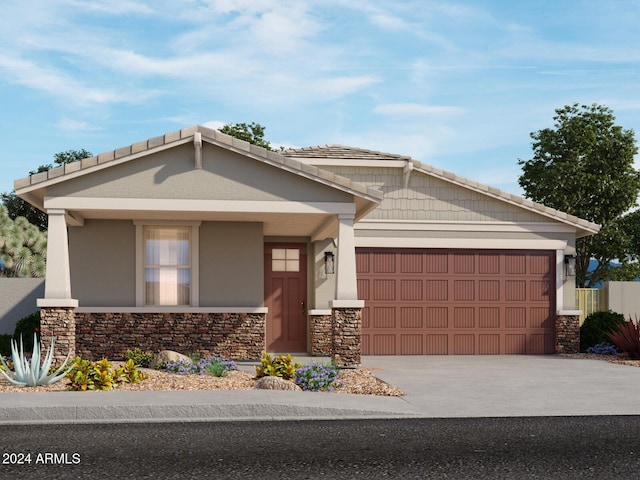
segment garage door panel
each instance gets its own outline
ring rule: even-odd
[[[454,301],[475,301],[475,282],[472,280],[454,280]]]
[[[449,310],[448,307],[426,307],[426,321],[425,326],[427,329],[448,328],[448,314]]]
[[[372,347],[374,352],[379,352],[378,355],[397,355],[396,346],[395,347],[396,339],[396,335],[392,334],[374,334],[373,337]]]
[[[374,307],[372,310],[373,321],[371,322],[374,329],[392,329],[396,328],[396,307]]]
[[[403,307],[400,309],[401,313],[401,325],[400,325],[402,329],[422,329],[424,326],[424,309],[421,307]]]
[[[475,355],[475,341],[476,335],[472,334],[453,334],[453,349],[454,355]]]
[[[420,279],[414,280],[402,280],[400,283],[400,296],[401,300],[406,301],[422,301],[424,296],[423,288],[424,284],[424,281]]]
[[[478,334],[478,354],[483,355],[496,355],[500,354],[500,334]]]
[[[363,312],[363,354],[435,354],[503,354],[554,353],[555,252],[472,251],[450,252],[439,250],[375,249],[357,249],[358,281],[359,296],[366,302]],[[361,271],[360,267],[371,267],[370,271]]]
[[[500,314],[501,312],[499,307],[480,307],[478,310],[478,327],[482,329],[496,328],[500,328]]]
[[[448,346],[448,341],[449,335],[445,334],[426,334],[425,337],[425,354],[430,355],[446,355],[449,353]]]
[[[475,308],[469,307],[454,307],[454,328],[458,328],[471,329],[475,327]]]
[[[430,301],[447,301],[449,297],[448,286],[448,280],[426,280],[426,293],[425,300]]]
[[[419,334],[401,334],[400,337],[400,355],[424,355],[423,340],[423,335]]]

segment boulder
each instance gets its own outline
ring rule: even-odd
[[[187,356],[174,351],[168,350],[164,350],[155,355],[149,367],[154,370],[158,364],[159,365],[168,363],[173,362],[178,362],[180,361],[185,362],[192,363],[191,359]]]
[[[255,383],[255,388],[258,389],[278,390],[295,391],[302,391],[302,389],[292,381],[283,379],[284,378],[273,376],[265,376],[258,379]]]

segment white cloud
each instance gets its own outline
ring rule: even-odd
[[[67,118],[62,118],[57,121],[55,125],[58,129],[62,130],[71,131],[94,131],[99,129],[98,127],[87,122],[83,121],[75,120]]]
[[[204,127],[210,128],[215,130],[219,130],[221,128],[225,125],[229,123],[230,122],[225,122],[217,120],[212,120],[206,122],[202,124]]]
[[[374,113],[393,116],[431,116],[435,115],[440,116],[446,116],[455,115],[465,112],[463,108],[455,106],[445,106],[429,105],[414,103],[394,103],[392,104],[384,104],[376,106],[373,110]]]

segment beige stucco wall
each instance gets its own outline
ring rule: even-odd
[[[233,200],[353,202],[352,196],[344,192],[236,153],[205,143],[203,149],[203,169],[194,169],[194,145],[187,144],[118,165],[111,165],[106,169],[50,186],[47,196],[71,196],[109,198],[159,198]]]
[[[640,317],[640,282],[619,282],[606,282],[604,286],[605,292],[605,297],[608,303],[608,309],[622,314],[627,318],[635,319]]]
[[[69,227],[69,236],[72,296],[78,299],[81,307],[135,307],[135,226],[132,221],[88,220],[83,227]],[[262,223],[203,222],[199,228],[200,286],[200,306],[257,307],[263,304],[263,248]]]
[[[40,278],[0,278],[0,334],[13,334],[17,322],[24,317],[38,311],[36,304],[36,299],[44,297],[44,279]]]
[[[87,220],[83,227],[69,227],[69,247],[72,296],[79,300],[79,306],[135,306],[135,225],[130,221],[106,220]]]
[[[200,228],[200,306],[219,306],[254,307],[263,305],[264,295],[264,268],[262,223],[203,222]]]
[[[548,218],[470,190],[416,171],[411,173],[408,189],[404,187],[402,168],[322,166],[323,168],[362,184],[381,190],[384,194],[382,205],[368,215],[367,219],[427,220],[438,221],[490,221],[513,222],[551,222]]]
[[[326,275],[324,265],[324,251],[332,252],[337,256],[337,249],[333,244],[331,239],[312,243],[312,260],[313,276],[309,277],[314,279],[315,289],[315,297],[309,301],[313,309],[329,309],[329,301],[335,300],[335,274]]]

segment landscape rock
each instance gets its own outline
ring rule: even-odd
[[[174,351],[168,350],[163,350],[158,353],[151,362],[149,366],[150,369],[155,369],[157,365],[173,362],[185,362],[192,363],[191,359],[187,356]]]
[[[301,391],[302,389],[292,381],[283,379],[284,378],[273,376],[265,376],[255,381],[255,388],[258,389],[279,390],[294,391]]]

